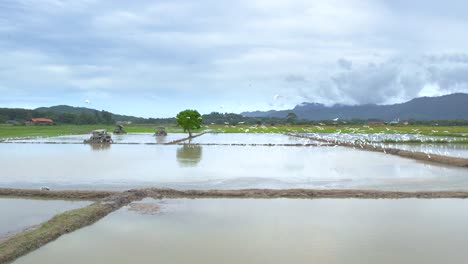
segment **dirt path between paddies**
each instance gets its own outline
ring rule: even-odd
[[[62,235],[92,224],[114,211],[124,206],[147,197],[159,199],[164,198],[188,198],[192,199],[203,198],[245,198],[266,199],[281,198],[314,199],[331,198],[342,199],[346,198],[369,199],[392,199],[415,198],[425,199],[444,198],[453,198],[464,199],[468,198],[468,192],[461,191],[413,192],[402,192],[367,190],[328,190],[294,189],[275,190],[269,189],[218,190],[182,190],[151,188],[146,188],[121,192],[95,191],[50,191],[15,189],[0,189],[0,196],[7,197],[43,198],[60,199],[81,199],[85,200],[100,199],[93,204],[57,215],[48,221],[10,237],[0,243],[0,263],[10,262],[56,239]]]
[[[318,138],[309,136],[305,136],[288,133],[284,135],[290,136],[309,139],[335,145],[370,151],[383,153],[417,160],[460,167],[468,167],[468,159],[464,158],[452,157],[434,154],[430,154],[422,152],[404,150],[392,148],[385,148],[369,144],[362,142],[358,144],[355,144],[343,142],[326,140],[322,138]]]
[[[115,199],[121,196],[126,198],[130,195],[138,197],[169,198],[259,198],[263,199],[274,198],[305,198],[309,199],[328,198],[333,198],[342,199],[349,198],[372,199],[392,199],[415,198],[435,199],[438,198],[468,198],[468,191],[417,191],[413,192],[395,191],[368,190],[352,189],[250,189],[228,190],[179,190],[163,188],[150,188],[136,189],[123,192],[97,191],[48,191],[25,189],[18,189],[0,188],[0,197],[9,198],[31,198],[54,199],[89,200]]]
[[[122,193],[121,192],[105,191],[99,191],[77,190],[49,191],[32,189],[22,189],[4,188],[0,188],[0,196],[9,197],[39,198],[50,199],[88,200],[97,200],[109,197],[109,196]]]

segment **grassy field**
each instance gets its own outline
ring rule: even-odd
[[[468,126],[454,126],[450,127],[428,126],[236,126],[214,125],[210,125],[194,132],[199,132],[203,130],[207,130],[211,132],[242,133],[276,133],[299,132],[332,133],[338,132],[345,133],[384,133],[389,134],[393,133],[412,134],[418,133],[422,135],[435,136],[452,136],[464,138],[468,138]],[[24,126],[0,125],[0,139],[10,138],[43,137],[78,134],[86,134],[95,129],[106,129],[111,132],[116,127],[113,125],[64,125],[42,126]],[[126,125],[125,130],[130,133],[154,133],[158,125]],[[169,133],[184,132],[181,128],[174,125],[166,125],[166,129]]]

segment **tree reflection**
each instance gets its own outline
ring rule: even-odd
[[[202,146],[198,145],[184,144],[184,145],[177,149],[177,153],[176,154],[177,160],[180,166],[187,167],[192,167],[197,166],[200,161],[201,161],[202,155]]]

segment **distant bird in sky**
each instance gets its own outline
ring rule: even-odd
[[[85,102],[86,104],[90,104],[90,100],[88,99],[86,99]]]
[[[274,100],[277,100],[283,97],[282,95],[277,94],[274,96]]]

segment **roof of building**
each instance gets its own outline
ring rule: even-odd
[[[32,118],[31,121],[34,122],[43,122],[52,123],[53,121],[52,119],[46,118]]]

